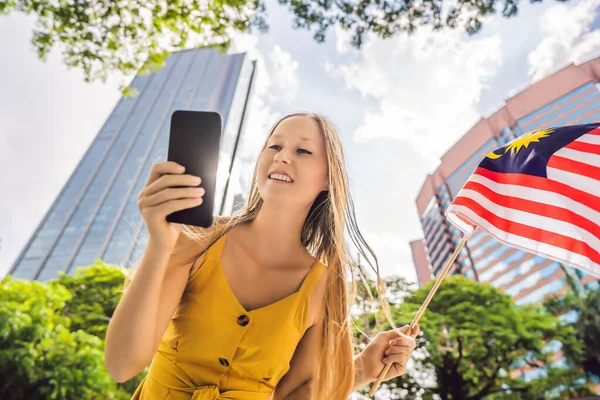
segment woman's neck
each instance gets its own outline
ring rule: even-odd
[[[302,210],[271,206],[263,204],[257,216],[248,226],[248,231],[252,240],[258,246],[257,250],[260,252],[265,251],[275,252],[284,258],[287,256],[297,254],[305,249],[301,241],[301,234],[309,209]]]

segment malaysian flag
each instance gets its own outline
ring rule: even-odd
[[[542,129],[519,137],[488,154],[467,181],[445,213],[447,218],[468,236],[479,226],[505,244],[578,268],[600,278],[600,123]]]

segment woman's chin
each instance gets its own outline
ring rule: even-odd
[[[309,199],[301,199],[297,196],[291,195],[285,195],[272,193],[268,196],[263,197],[263,207],[267,207],[271,209],[283,210],[288,213],[296,213],[294,212],[302,213],[310,209],[314,201]]]

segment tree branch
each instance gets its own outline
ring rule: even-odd
[[[488,383],[484,386],[475,399],[477,399],[482,398],[491,393],[491,389],[493,386],[498,375],[502,365],[498,359],[496,356],[496,358],[497,366],[495,370],[489,378],[485,372],[484,371],[484,375],[488,378]],[[507,359],[508,355],[508,351],[506,350],[503,354],[502,360],[503,359]]]
[[[487,395],[492,394],[502,392],[509,390],[513,392],[525,392],[530,388],[526,387],[510,387],[506,389],[505,389],[501,387],[498,387],[488,391]]]

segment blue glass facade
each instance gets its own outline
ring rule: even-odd
[[[523,117],[518,120],[517,124],[520,131],[525,133],[531,131],[553,126],[567,125],[575,123],[588,123],[600,120],[600,84],[591,82],[574,90],[558,99]]]
[[[425,211],[421,217],[425,236],[426,248],[430,264],[434,275],[438,273],[439,269],[443,267],[443,262],[451,252],[450,242],[447,230],[447,224],[443,215],[443,210],[437,196],[431,199]]]
[[[239,178],[235,155],[243,133],[243,116],[250,95],[255,65],[245,54],[223,55],[213,49],[194,49],[173,53],[166,61],[165,65],[156,72],[137,75],[129,85],[140,93],[136,97],[122,97],[8,273],[15,277],[45,281],[57,277],[59,271],[73,272],[76,267],[91,265],[98,258],[108,263],[128,266],[140,258],[145,247],[145,227],[137,206],[137,197],[145,184],[152,164],[166,160],[171,113],[178,109],[218,111],[223,119],[223,130],[215,206],[216,213],[228,214],[232,210],[234,198],[243,196],[234,190],[226,190],[226,186],[240,188],[235,180]]]

